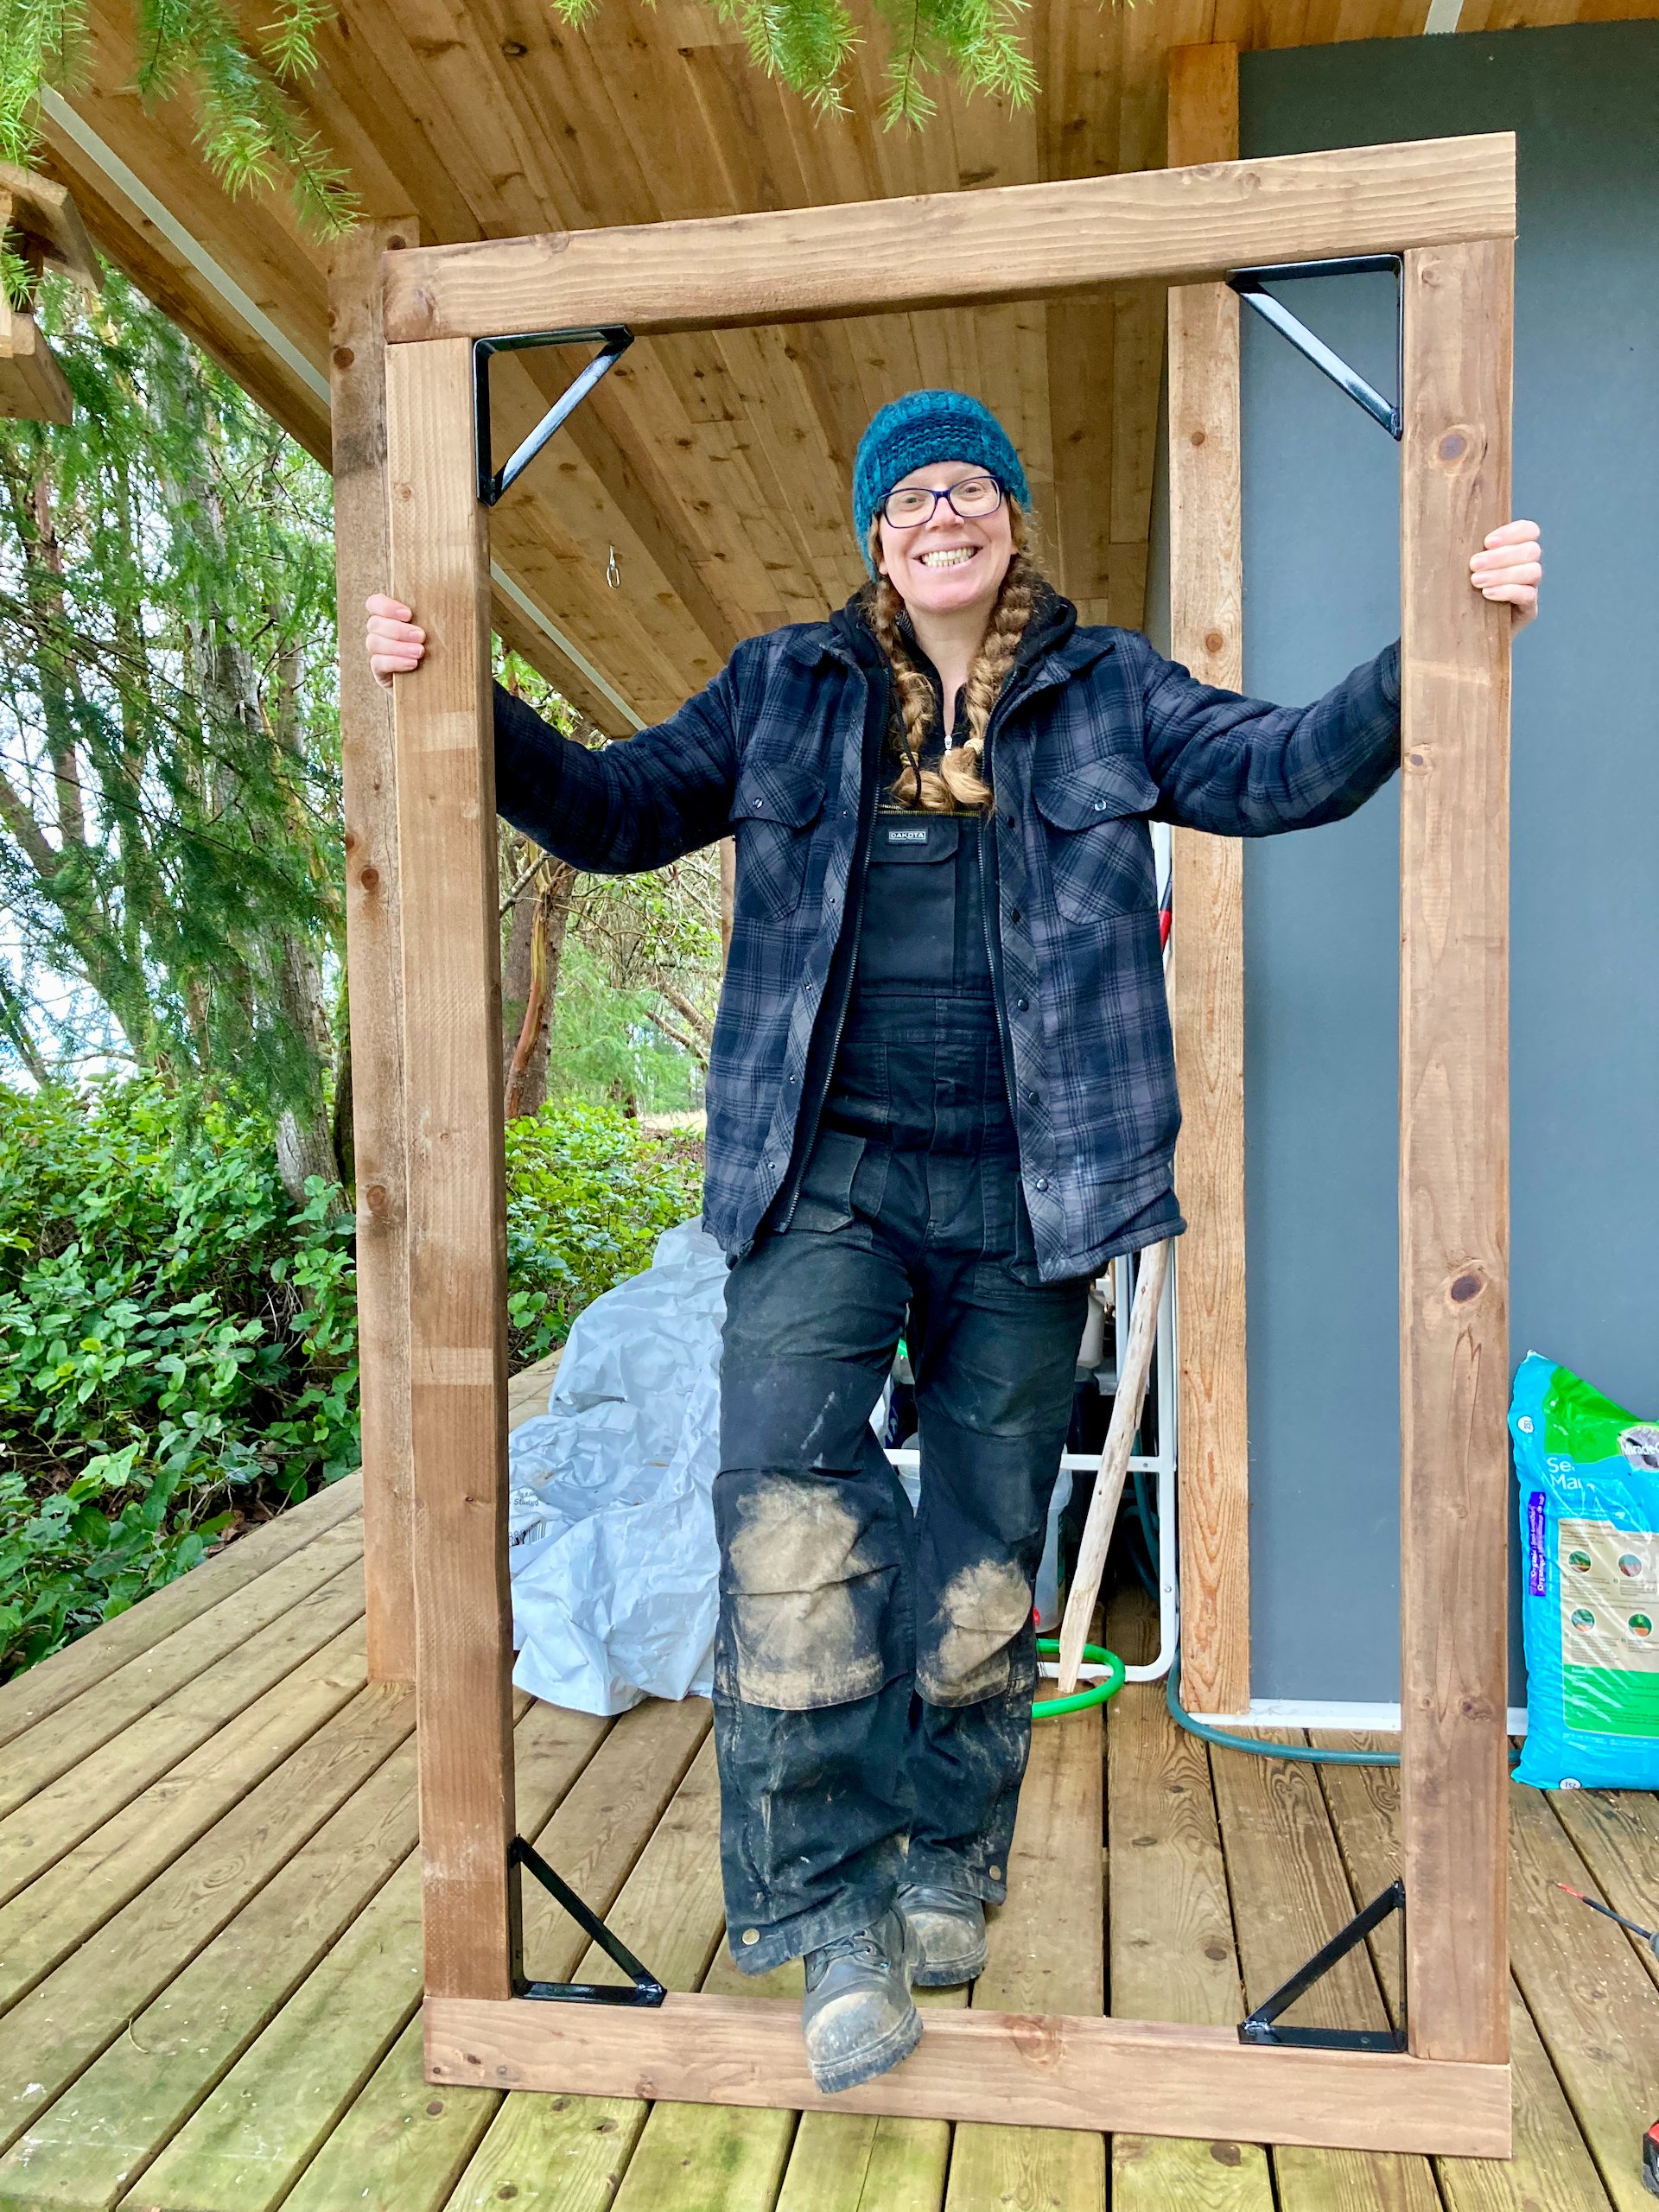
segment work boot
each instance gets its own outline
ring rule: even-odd
[[[914,1986],[927,1987],[948,1986],[972,1981],[984,1970],[987,1956],[987,1935],[982,1902],[976,1896],[938,1883],[906,1883],[898,1891],[897,1908],[911,1934],[917,1958],[911,1979]]]
[[[873,1926],[836,1939],[804,1954],[805,1990],[802,2012],[803,2030],[810,2069],[817,2087],[825,2093],[842,2092],[887,2071],[911,2054],[922,2033],[922,2020],[909,1994],[913,1945],[899,1914],[890,1910]]]

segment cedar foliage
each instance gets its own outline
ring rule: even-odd
[[[192,98],[198,143],[211,169],[230,192],[285,184],[304,223],[324,237],[347,228],[359,210],[346,175],[308,118],[297,92],[319,66],[318,38],[338,14],[334,0],[274,0],[270,17],[249,41],[227,0],[134,0],[137,88],[145,99]],[[874,0],[887,43],[884,123],[920,126],[936,109],[926,80],[949,70],[961,86],[1028,105],[1037,80],[1020,30],[1030,0]],[[740,28],[753,63],[823,110],[845,110],[849,66],[861,36],[846,0],[707,0],[718,19]],[[87,0],[0,0],[0,157],[26,163],[35,150],[38,96],[43,83],[72,91],[83,73],[89,44]],[[556,16],[575,26],[607,0],[550,0]]]
[[[36,1083],[90,1058],[200,1077],[233,1069],[245,1092],[283,1120],[295,1198],[310,1172],[334,1177],[327,1090],[340,924],[329,480],[250,399],[113,270],[92,308],[67,286],[48,283],[41,312],[78,404],[73,424],[0,423],[0,893],[10,923],[0,949],[0,1032]]]

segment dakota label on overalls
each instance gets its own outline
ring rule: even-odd
[[[929,863],[950,860],[957,852],[960,823],[952,816],[920,823],[912,819],[894,821],[879,816],[870,857],[878,862],[904,862]]]

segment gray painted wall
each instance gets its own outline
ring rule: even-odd
[[[1659,1411],[1659,753],[1653,696],[1659,421],[1659,24],[1647,22],[1349,44],[1245,55],[1242,79],[1243,151],[1254,156],[1505,128],[1520,136],[1515,442],[1516,508],[1544,525],[1548,576],[1544,616],[1516,644],[1514,702],[1513,1357],[1535,1347],[1645,1414]],[[1398,1697],[1398,1452],[1395,1192],[1397,802],[1392,786],[1348,823],[1251,845],[1246,862],[1248,1144],[1255,1694],[1371,1701]],[[1313,696],[1397,632],[1397,449],[1358,410],[1247,314],[1243,361],[1247,688],[1280,701]],[[1363,277],[1294,286],[1297,310],[1386,391],[1393,382],[1392,284]]]

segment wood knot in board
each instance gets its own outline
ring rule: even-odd
[[[445,2109],[444,2102],[439,2100],[433,2100],[429,2101],[425,2108],[428,2116],[441,2116]]]
[[[1202,428],[1191,432],[1190,442],[1194,448],[1201,448],[1206,442],[1206,433]]]
[[[385,243],[385,251],[398,251],[405,250],[407,242],[402,235],[394,235],[387,238]]]
[[[366,890],[372,891],[378,885],[380,879],[378,870],[372,866],[365,868],[359,874],[359,880],[360,886]]]
[[[1007,2016],[1014,2047],[1022,2057],[1049,2063],[1064,2052],[1064,2027],[1058,2020],[1047,2016],[1021,2014]]]
[[[1452,1302],[1461,1304],[1469,1302],[1478,1297],[1485,1286],[1484,1277],[1478,1270],[1466,1270],[1455,1277],[1451,1285],[1449,1294]]]
[[[1210,2155],[1216,2163],[1227,2168],[1236,2168],[1241,2163],[1242,2155],[1238,2145],[1233,2143],[1216,2142],[1210,2145]]]
[[[346,345],[334,348],[332,358],[335,367],[343,370],[348,369],[353,365],[355,358],[354,350]]]
[[[388,1201],[388,1194],[385,1185],[378,1183],[368,1185],[364,1193],[365,1200],[371,1212],[378,1213],[385,1210]]]
[[[524,58],[529,50],[525,45],[515,40],[508,39],[502,41],[500,49],[504,55],[510,59]]]
[[[1425,766],[1427,756],[1420,751],[1409,753],[1406,757],[1408,765],[1420,768]]]
[[[1206,633],[1204,640],[1205,649],[1208,653],[1216,654],[1222,651],[1226,642],[1224,633],[1217,630],[1211,630]]]

